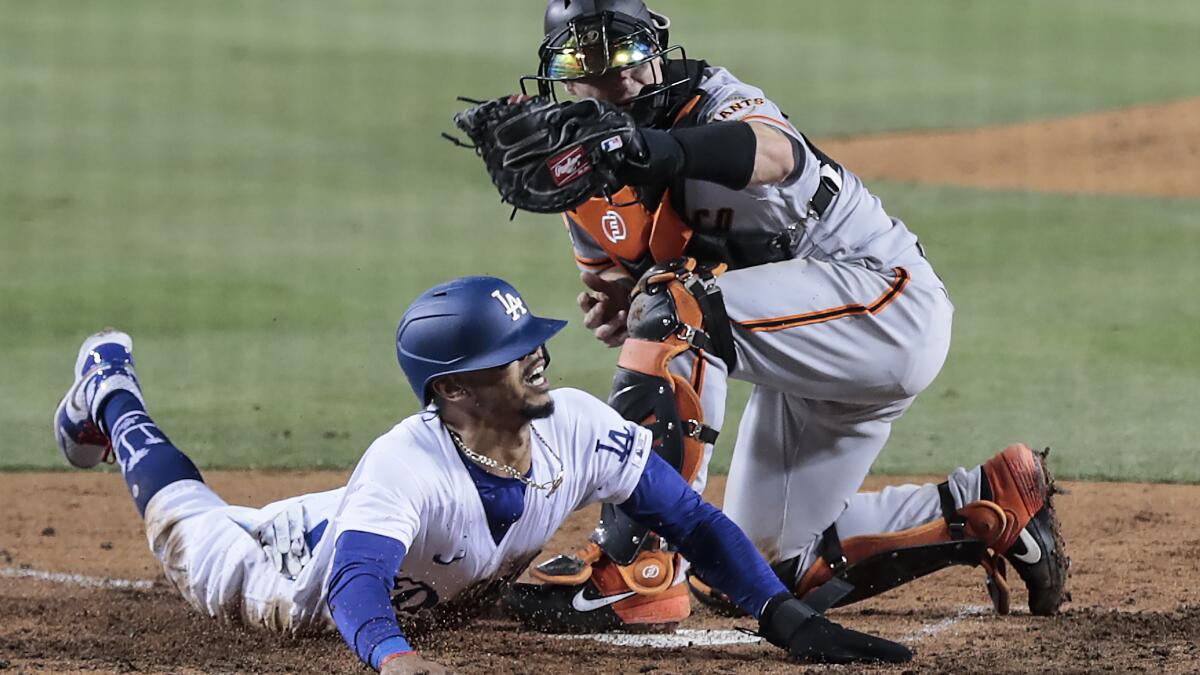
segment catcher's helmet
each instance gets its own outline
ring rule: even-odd
[[[440,376],[501,366],[521,358],[537,350],[566,325],[566,321],[538,317],[529,312],[517,291],[508,283],[495,277],[477,276],[459,278],[427,290],[410,305],[399,323],[396,338],[397,358],[417,398],[425,405],[431,400],[430,382]]]
[[[642,0],[550,0],[544,18],[545,36],[539,50],[539,65],[537,74],[521,78],[522,91],[527,93],[526,82],[535,81],[540,95],[556,98],[554,83],[592,77],[639,66],[659,58],[666,62],[670,53],[677,52],[685,59],[682,46],[668,46],[670,21],[666,16],[650,11]],[[686,74],[675,81],[659,83],[645,87],[637,96],[619,103],[627,106],[640,103],[644,106],[653,98],[652,107],[659,108],[665,105],[667,91],[689,83],[692,79]]]

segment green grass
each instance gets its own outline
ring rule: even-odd
[[[350,466],[373,438],[416,407],[394,363],[392,332],[405,305],[426,286],[465,273],[492,273],[512,279],[539,313],[575,318],[576,277],[565,234],[554,218],[521,215],[511,224],[473,156],[438,139],[461,95],[490,96],[513,90],[539,42],[541,3],[439,2],[278,0],[136,1],[0,0],[0,345],[8,364],[0,381],[0,467],[56,467],[48,422],[82,337],[111,324],[133,332],[153,414],[202,466]],[[878,468],[889,471],[934,470],[977,459],[1013,438],[1055,445],[1071,475],[1200,480],[1193,458],[1198,381],[1195,338],[1196,202],[1024,196],[888,184],[875,187],[926,242],[959,307],[954,348],[944,374],[901,423]],[[1191,67],[1200,6],[1190,1],[939,2],[765,3],[755,6],[661,2],[691,54],[724,64],[771,92],[810,134],[979,125],[1197,95],[1200,75]],[[614,356],[574,325],[553,343],[556,382],[606,393]]]

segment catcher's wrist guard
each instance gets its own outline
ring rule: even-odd
[[[633,151],[625,155],[625,164],[616,170],[620,180],[632,185],[665,184],[680,176],[719,184],[734,190],[745,189],[752,177],[757,149],[757,138],[748,123],[735,121],[714,123],[666,131],[646,128],[638,129],[633,138]]]
[[[757,150],[757,138],[749,123],[737,121],[704,124],[699,126],[676,129],[670,132],[684,150],[686,161],[682,173],[687,178],[712,182],[734,190],[742,190],[748,186],[752,177]]]

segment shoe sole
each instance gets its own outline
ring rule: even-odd
[[[1070,599],[1067,589],[1067,583],[1070,577],[1070,559],[1066,553],[1065,542],[1061,533],[1061,527],[1052,499],[1059,490],[1046,460],[1051,449],[1047,448],[1040,452],[1034,451],[1038,458],[1046,491],[1045,503],[1043,507],[1047,514],[1050,532],[1053,539],[1054,549],[1050,554],[1051,578],[1061,581],[1045,591],[1046,595],[1039,594],[1036,603],[1032,590],[1029,599],[1031,614],[1041,616],[1055,615],[1063,602]]]
[[[98,451],[94,462],[90,457],[81,462],[77,462],[67,453],[67,442],[71,440],[64,438],[59,422],[66,408],[77,393],[78,389],[86,379],[87,373],[81,373],[90,352],[99,344],[114,343],[122,345],[128,352],[132,353],[132,338],[126,333],[110,328],[106,328],[86,338],[78,351],[73,374],[75,379],[59,403],[52,419],[52,426],[56,441],[66,461],[71,465],[78,468],[92,468],[101,462],[105,451],[105,447],[80,444],[76,447],[97,447]],[[90,415],[90,410],[84,413]]]

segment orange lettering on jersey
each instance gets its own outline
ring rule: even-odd
[[[765,98],[760,97],[749,99],[740,99],[733,102],[721,109],[714,115],[714,119],[721,120],[726,120],[733,116],[740,111],[763,105],[766,103]]]

